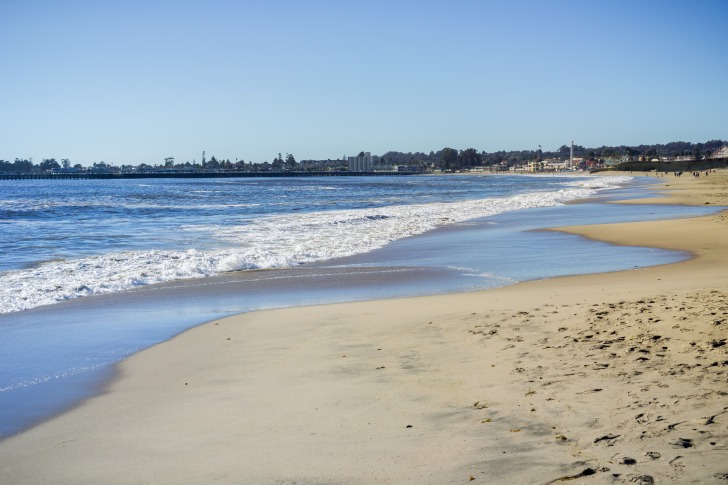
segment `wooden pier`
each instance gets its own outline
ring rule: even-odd
[[[148,172],[112,173],[89,172],[67,173],[0,173],[0,180],[84,180],[95,179],[110,180],[156,178],[260,178],[307,177],[376,176],[403,176],[419,174],[416,172],[357,172],[341,171],[333,172],[329,171],[313,172],[195,172],[152,171]]]
[[[0,173],[0,180],[45,180],[49,179],[66,180],[72,179],[77,180],[86,179],[90,178],[88,174],[84,173],[63,173],[59,174],[43,173]]]

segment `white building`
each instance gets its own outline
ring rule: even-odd
[[[724,145],[721,147],[712,154],[712,158],[716,159],[719,158],[728,158],[728,145]]]
[[[559,172],[567,170],[569,167],[569,161],[553,160],[544,160],[543,167],[543,171],[548,171]]]
[[[349,171],[356,172],[367,172],[372,171],[372,158],[370,152],[363,152],[363,156],[348,157]]]

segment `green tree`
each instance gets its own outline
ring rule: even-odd
[[[458,151],[454,149],[445,147],[441,150],[440,157],[442,161],[442,168],[447,169],[452,169],[457,168],[458,162]]]
[[[214,155],[210,158],[210,159],[204,166],[209,169],[218,169],[220,168],[220,164]]]
[[[16,158],[13,164],[13,168],[15,172],[22,173],[29,173],[33,172],[33,163],[29,160],[23,159],[23,160]]]
[[[640,155],[640,151],[632,148],[630,147],[625,147],[625,150],[627,154],[630,159],[635,159]]]
[[[287,170],[294,170],[296,167],[297,162],[292,154],[287,154],[285,162],[285,166]]]
[[[469,148],[460,152],[460,159],[463,166],[469,167],[476,166],[480,166],[482,161],[482,157],[478,151],[472,148]]]
[[[48,171],[52,169],[59,169],[60,167],[59,163],[54,159],[56,158],[52,158],[50,159],[43,159],[43,160],[40,165],[40,169],[43,171]]]

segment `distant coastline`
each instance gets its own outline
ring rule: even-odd
[[[83,171],[28,173],[0,173],[0,180],[88,180],[92,179],[103,180],[161,178],[189,178],[193,179],[208,178],[274,178],[297,177],[344,177],[429,175],[445,173],[452,174],[518,174],[624,172],[687,172],[719,169],[728,167],[728,157],[697,161],[649,162],[625,162],[610,168],[595,169],[586,171],[548,171],[536,172],[485,170],[481,168],[443,172],[421,171],[283,171],[278,172],[238,171],[196,171],[154,170],[138,172],[105,172]]]
[[[728,167],[728,142],[721,140],[711,140],[703,143],[672,142],[668,144],[588,148],[571,142],[570,146],[564,145],[555,151],[533,150],[499,151],[490,153],[472,148],[462,150],[446,147],[437,151],[408,153],[392,151],[377,155],[362,151],[357,155],[338,159],[298,160],[291,154],[278,154],[271,163],[224,159],[213,156],[208,160],[203,150],[200,164],[196,161],[176,162],[173,156],[165,158],[163,164],[142,163],[137,166],[125,163],[120,166],[102,161],[85,167],[68,159],[44,158],[40,164],[34,164],[32,159],[0,160],[0,179],[47,179],[46,175],[52,175],[62,179],[91,178],[107,179],[120,174],[127,178],[174,178],[323,176],[404,175],[411,173],[460,173],[464,172],[549,173],[568,171],[590,172],[600,170],[639,171],[697,171]],[[93,177],[77,177],[69,174],[105,174]]]

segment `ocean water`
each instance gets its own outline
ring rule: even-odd
[[[552,176],[409,176],[405,177],[350,177],[245,179],[77,181],[0,181],[0,438],[13,434],[98,392],[99,385],[112,374],[113,364],[137,351],[167,339],[192,326],[223,316],[262,308],[474,290],[558,275],[606,271],[668,263],[687,257],[683,254],[646,248],[618,247],[540,229],[561,225],[691,216],[714,212],[716,208],[606,204],[603,199],[642,195],[648,180],[628,177]],[[588,203],[572,204],[566,202],[590,199]]]
[[[90,295],[118,292],[145,285],[189,278],[201,278],[239,270],[285,268],[369,252],[390,243],[440,227],[519,209],[550,206],[594,195],[598,190],[616,186],[627,178],[419,177],[248,179],[185,179],[98,181],[28,181],[21,183],[5,182],[0,193],[0,255],[0,312],[13,312]]]

